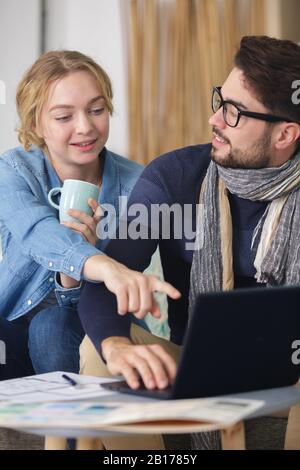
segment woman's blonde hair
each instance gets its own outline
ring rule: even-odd
[[[32,144],[43,148],[45,145],[44,139],[37,134],[36,129],[40,126],[41,112],[43,107],[48,98],[49,90],[50,85],[57,80],[62,78],[75,71],[87,71],[94,77],[104,97],[109,114],[113,113],[112,97],[113,97],[112,87],[110,79],[104,70],[91,58],[77,51],[62,50],[60,51],[51,51],[41,55],[25,74],[18,86],[16,96],[16,101],[17,109],[20,120],[20,126],[17,130],[19,140],[27,151]]]

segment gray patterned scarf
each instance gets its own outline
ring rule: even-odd
[[[212,161],[209,166],[206,176],[201,189],[197,222],[197,242],[193,257],[190,282],[189,307],[189,314],[193,311],[196,298],[199,293],[214,291],[228,290],[233,288],[232,237],[232,226],[229,202],[227,195],[227,191],[242,198],[254,201],[271,201],[254,231],[252,242],[252,249],[257,281],[269,285],[300,284],[300,245],[299,241],[300,223],[300,152],[293,158],[278,168],[250,169],[233,169],[221,167]]]

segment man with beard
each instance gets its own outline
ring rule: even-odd
[[[174,380],[178,355],[190,312],[199,293],[254,286],[289,285],[300,284],[300,255],[298,238],[300,227],[300,106],[293,98],[293,85],[300,77],[300,46],[290,41],[251,36],[243,38],[235,58],[233,69],[221,87],[214,87],[212,94],[212,115],[209,121],[212,127],[213,137],[211,145],[200,145],[177,150],[155,159],[144,171],[130,198],[130,206],[136,203],[143,204],[150,210],[153,205],[166,204],[170,207],[176,204],[183,208],[189,204],[193,209],[193,225],[203,243],[191,250],[185,230],[179,239],[175,234],[176,220],[171,220],[170,237],[166,240],[160,228],[155,227],[156,237],[152,236],[151,220],[147,221],[148,239],[112,240],[106,253],[136,271],[145,270],[158,244],[165,278],[183,294],[179,300],[169,300],[169,323],[171,334],[170,341],[157,338],[133,325],[127,312],[118,312],[114,296],[103,285],[87,284],[81,298],[79,309],[82,322],[90,340],[86,338],[81,346],[82,372],[99,375],[122,374],[133,389],[138,387],[140,377],[148,389],[164,388]],[[136,290],[135,300],[130,306],[130,311],[140,318],[146,314],[149,301],[147,289],[139,289],[132,285],[132,291]],[[196,218],[196,205],[200,208]]]

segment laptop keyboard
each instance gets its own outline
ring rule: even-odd
[[[145,387],[141,384],[138,389],[131,389],[128,385],[126,381],[120,381],[116,382],[109,382],[101,384],[102,387],[117,392],[143,396],[151,398],[162,399],[171,399],[171,387],[162,390],[158,389],[150,390]]]

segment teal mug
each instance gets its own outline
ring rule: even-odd
[[[58,187],[52,188],[48,194],[48,198],[49,202],[55,209],[59,210],[59,220],[62,221],[78,222],[78,219],[72,217],[67,213],[71,209],[75,209],[86,213],[91,216],[93,215],[93,210],[88,204],[89,197],[98,201],[98,199],[100,190],[98,186],[84,181],[78,180],[68,179],[63,182],[63,187]],[[60,202],[57,205],[51,198],[59,194],[61,194]]]

